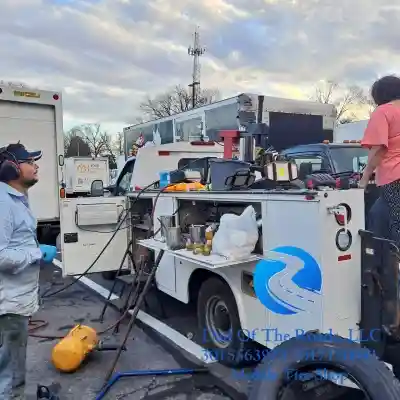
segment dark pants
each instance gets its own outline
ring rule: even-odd
[[[28,328],[29,318],[23,316],[12,314],[0,315],[0,400],[7,400],[15,398],[20,392],[19,388],[24,385],[25,381],[26,363],[26,356],[28,336]]]
[[[382,196],[384,200],[387,205],[389,220],[389,238],[395,242],[397,246],[400,246],[400,181],[395,181],[395,182],[382,186],[381,189]]]
[[[399,216],[400,204],[397,200],[396,187],[393,188],[383,187],[382,194],[374,203],[369,212],[367,223],[367,229],[373,232],[376,236],[395,241],[399,246],[400,240],[400,231],[399,233],[400,220]],[[399,277],[399,287],[400,285],[400,275]],[[400,290],[399,292],[399,299],[400,297]],[[394,191],[394,194],[391,192]]]
[[[389,211],[388,206],[383,197],[381,195],[375,202],[371,208],[368,214],[366,228],[370,231],[374,232],[375,236],[382,237],[388,239],[390,238],[390,233],[389,226],[390,228],[389,219]]]

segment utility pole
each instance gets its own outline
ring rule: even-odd
[[[192,107],[195,108],[197,103],[197,98],[198,92],[200,88],[200,66],[199,57],[204,54],[205,48],[200,47],[200,35],[197,26],[194,33],[194,43],[193,47],[188,47],[188,53],[193,59],[192,83],[188,86],[192,88]]]

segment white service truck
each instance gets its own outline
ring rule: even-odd
[[[238,177],[242,187],[231,190],[185,192],[163,192],[159,189],[136,190],[123,196],[68,199],[63,200],[63,223],[62,238],[64,275],[108,271],[122,260],[128,244],[138,266],[140,257],[145,257],[151,270],[160,252],[164,253],[155,271],[155,280],[159,290],[184,303],[196,304],[198,324],[197,340],[206,350],[204,362],[217,361],[227,365],[235,366],[262,361],[251,377],[243,369],[237,373],[238,379],[250,380],[254,386],[249,399],[278,398],[290,381],[300,381],[303,389],[333,393],[335,389],[324,384],[334,380],[339,387],[356,385],[370,395],[370,400],[399,399],[400,385],[382,360],[392,365],[394,373],[399,376],[399,289],[398,250],[365,230],[363,189],[335,188],[335,180],[320,174],[306,176],[307,189],[299,182],[297,166],[285,161],[274,161],[264,165],[263,177],[269,189],[243,187],[243,175]],[[160,221],[165,216],[173,217],[182,234],[190,236],[191,227],[220,225],[212,240],[213,253],[204,255],[191,249],[170,247],[162,233]],[[383,385],[377,385],[374,376],[378,376]],[[146,156],[137,155],[136,163]],[[179,167],[177,159],[171,170]],[[144,165],[152,161],[146,158]]]
[[[250,184],[253,166],[248,165],[248,175],[237,175],[240,185],[235,189],[236,177],[225,190],[181,191],[169,192],[148,186],[159,177],[158,172],[179,169],[180,158],[170,158],[174,146],[188,143],[173,143],[149,148],[155,154],[146,158],[146,147],[131,159],[132,169],[121,172],[120,179],[125,181],[114,197],[93,197],[62,200],[63,276],[115,271],[129,247],[137,266],[144,257],[151,269],[160,253],[164,253],[155,271],[155,281],[159,290],[184,303],[197,306],[198,342],[207,349],[205,363],[211,358],[227,365],[235,366],[263,360],[253,381],[254,389],[249,399],[278,398],[289,378],[288,371],[311,374],[322,365],[325,369],[342,370],[374,399],[399,399],[400,388],[391,371],[374,356],[363,354],[362,349],[372,349],[379,358],[391,364],[396,375],[400,377],[400,329],[398,249],[392,248],[385,252],[390,246],[365,230],[363,189],[336,188],[336,180],[326,174],[310,174],[300,181],[296,165],[287,161],[271,161],[263,166],[263,177],[257,181],[257,190]],[[306,144],[313,140],[321,143],[326,132],[332,134],[332,113],[327,112],[305,118],[314,127],[308,139],[297,136],[295,121],[304,117],[296,115],[296,109],[307,115],[304,105],[290,102],[285,123],[285,111],[278,106],[270,113],[260,104],[255,108],[251,106],[247,117],[260,115],[260,123],[270,126],[269,133],[283,146],[294,140]],[[190,228],[218,226],[213,238],[211,255],[199,254],[199,247],[178,249],[167,242],[160,223],[164,216],[171,217],[186,239],[192,233]],[[249,154],[254,154],[246,131],[243,136],[240,159],[246,161]],[[135,266],[126,260],[122,267],[136,273]],[[326,390],[305,380],[301,385]],[[373,375],[377,373],[383,384],[377,385]],[[219,146],[223,152],[224,146],[216,142],[212,146]],[[164,160],[172,161],[167,169]]]
[[[92,181],[101,180],[104,186],[108,186],[110,182],[110,178],[109,161],[107,157],[99,157],[95,158],[91,157],[69,157],[65,159],[65,169],[66,191],[66,196],[84,196],[90,194]]]
[[[63,192],[64,176],[64,149],[63,126],[62,98],[60,92],[26,88],[17,85],[0,83],[0,145],[4,146],[18,141],[31,150],[41,150],[43,154],[42,159],[38,161],[40,181],[29,191],[29,200],[34,214],[38,220],[38,237],[40,243],[54,243],[60,229],[60,196]]]

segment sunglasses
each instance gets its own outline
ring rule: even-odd
[[[20,160],[19,163],[22,164],[27,164],[32,165],[32,166],[36,164],[36,161],[32,159],[28,160]]]

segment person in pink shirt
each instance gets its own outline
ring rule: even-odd
[[[369,152],[368,161],[361,180],[359,186],[365,188],[370,180],[373,173],[375,173],[375,180],[377,185],[381,190],[381,199],[386,203],[389,215],[389,233],[390,239],[400,245],[400,78],[392,75],[383,77],[374,83],[371,90],[371,95],[377,107],[371,115],[361,143],[363,147],[369,148]]]

